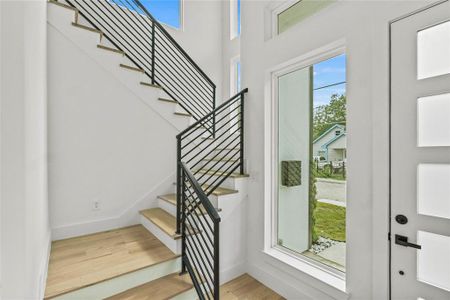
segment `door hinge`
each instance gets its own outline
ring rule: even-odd
[[[391,241],[391,234],[392,233],[388,232],[388,241]]]

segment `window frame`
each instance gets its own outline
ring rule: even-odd
[[[229,17],[230,25],[230,40],[232,40],[240,38],[241,34],[241,28],[238,28],[242,25],[242,20],[240,20],[242,15],[242,10],[240,16],[238,13],[238,8],[239,4],[242,4],[242,0],[231,0],[229,1],[230,5],[230,13]]]
[[[339,290],[345,293],[346,287],[345,273],[315,260],[302,255],[278,245],[277,241],[278,235],[278,219],[278,142],[278,78],[293,71],[308,67],[320,62],[334,57],[346,53],[345,40],[340,40],[320,48],[276,66],[266,71],[265,79],[264,132],[264,225],[264,253]]]
[[[289,8],[302,0],[285,0],[280,3],[272,9],[271,15],[271,19],[272,37],[279,35],[278,30],[278,15]]]

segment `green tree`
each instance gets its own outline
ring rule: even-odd
[[[328,129],[336,124],[346,125],[346,96],[344,95],[333,94],[329,104],[319,106],[314,109],[313,124],[313,138],[315,139]]]

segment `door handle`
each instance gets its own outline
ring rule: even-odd
[[[408,242],[408,237],[396,234],[395,237],[395,244],[402,245],[400,246],[410,247],[418,249],[421,249],[421,245],[419,245],[411,243]]]

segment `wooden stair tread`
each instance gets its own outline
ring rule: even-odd
[[[62,295],[107,280],[174,259],[178,257],[142,225],[135,225],[128,227],[52,242],[45,295],[46,299]]]
[[[188,113],[182,112],[174,112],[175,115],[185,116],[190,117],[192,117],[192,115]]]
[[[220,187],[218,187],[211,193],[216,196],[220,196],[232,194],[238,193],[238,191],[233,189],[226,188]],[[203,185],[203,190],[204,188],[207,193],[209,185]]]
[[[142,69],[138,67],[132,66],[126,64],[122,64],[122,62],[119,66],[123,68],[138,72],[143,73],[145,72],[144,69]]]
[[[176,196],[177,197],[176,193],[173,193],[171,194],[162,195],[158,196],[158,198],[164,200],[173,205],[176,206],[177,202]],[[202,215],[207,214],[206,208],[202,207],[197,210],[197,213],[204,214]]]
[[[214,172],[216,171],[210,170],[205,170],[201,169],[201,170],[196,171],[196,173],[201,174],[213,175],[214,173],[216,176],[220,176],[224,175],[224,172],[220,171]],[[249,177],[249,175],[247,174],[233,173],[229,176],[232,178],[238,178]]]
[[[148,86],[150,87],[162,89],[162,87],[156,84],[154,84],[146,82],[140,82],[141,85]]]
[[[220,157],[222,158],[207,158],[203,159],[204,161],[213,162],[221,161],[222,162],[227,162],[232,163],[237,161],[240,159],[232,159],[224,157]]]
[[[182,238],[180,234],[176,234],[176,218],[164,210],[160,208],[150,208],[152,209],[147,209],[140,212],[143,216],[153,223],[159,228],[167,234],[174,239]]]
[[[181,275],[181,276],[177,273],[173,273],[128,290],[114,296],[105,299],[112,300],[152,299],[157,300],[170,299],[186,291],[190,290],[193,286],[192,282],[188,273]]]
[[[95,28],[91,27],[81,24],[74,22],[72,22],[72,25],[78,28],[79,28],[90,31],[96,33],[100,34],[101,36],[103,33],[103,32]]]
[[[97,48],[113,52],[118,53],[123,55],[124,53],[123,51],[118,49],[106,46],[99,44],[98,43]]]
[[[158,198],[166,201],[174,205],[176,205],[177,201],[177,199],[175,198],[177,198],[175,193],[170,194],[162,195],[158,196]]]
[[[168,102],[176,104],[178,103],[177,101],[172,99],[168,98],[159,97],[158,100],[166,102]]]

